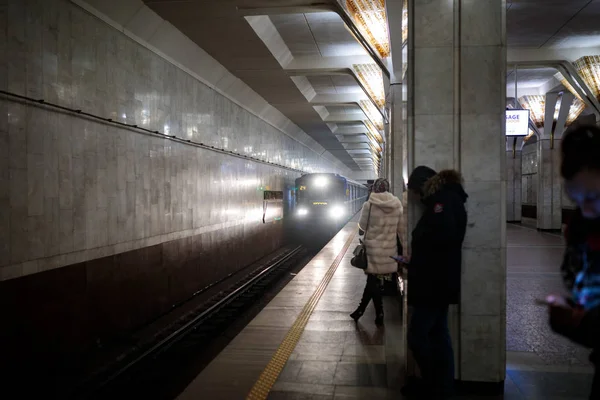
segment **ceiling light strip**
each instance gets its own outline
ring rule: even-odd
[[[559,81],[560,81],[563,86],[578,99],[582,101],[582,99],[580,95],[575,89],[568,81],[563,75],[563,74],[559,72],[553,76]]]
[[[371,101],[365,100],[360,100],[359,105],[367,117],[379,131],[384,129],[384,123],[383,118],[377,109]]]
[[[390,54],[390,48],[387,19],[384,0],[346,0],[346,7],[355,24],[369,43],[379,54],[381,58],[387,58]]]
[[[525,96],[521,96],[518,100],[522,108],[526,109],[530,111],[530,118],[538,128],[543,127],[545,118],[545,96],[541,95],[529,95]]]
[[[353,64],[353,69],[359,81],[379,108],[383,109],[385,102],[385,94],[382,73],[380,67],[379,69],[375,63],[368,63],[366,64]]]
[[[577,71],[587,85],[591,90],[596,99],[600,100],[600,56],[585,56],[574,62]]]

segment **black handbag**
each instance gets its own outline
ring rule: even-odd
[[[359,238],[359,245],[357,245],[353,252],[354,257],[351,260],[351,265],[362,270],[366,270],[368,265],[367,256],[367,250],[365,245],[363,241],[366,240],[366,236],[367,236],[370,219],[371,211],[371,204],[369,207],[369,212],[363,240]]]

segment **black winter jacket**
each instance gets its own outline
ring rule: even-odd
[[[422,202],[425,206],[425,211],[412,233],[411,254],[411,260],[408,269],[408,300],[410,305],[423,305],[432,306],[454,304],[458,304],[460,300],[460,293],[462,246],[466,231],[467,217],[465,206],[468,196],[465,192],[462,185],[462,177],[459,172],[452,170],[446,170],[439,173],[428,180],[424,185]]]

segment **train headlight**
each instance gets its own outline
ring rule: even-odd
[[[308,213],[308,209],[304,208],[299,208],[297,214],[302,217],[302,216],[306,216]]]
[[[314,181],[315,186],[321,188],[326,186],[328,182],[327,178],[320,176],[322,177],[317,177]]]
[[[331,207],[330,212],[330,216],[334,218],[340,218],[344,216],[345,212],[345,211],[344,207],[337,205],[339,206],[335,206]]]

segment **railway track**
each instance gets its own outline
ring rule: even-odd
[[[135,347],[115,363],[96,374],[68,397],[74,399],[108,399],[137,397],[150,394],[152,398],[168,398],[159,394],[170,377],[177,378],[178,371],[193,362],[194,357],[258,299],[284,272],[298,264],[299,260],[309,251],[304,246],[291,246],[267,262],[265,266],[257,268],[226,289],[220,292],[199,307],[185,315],[167,328],[159,333],[149,342]]]

